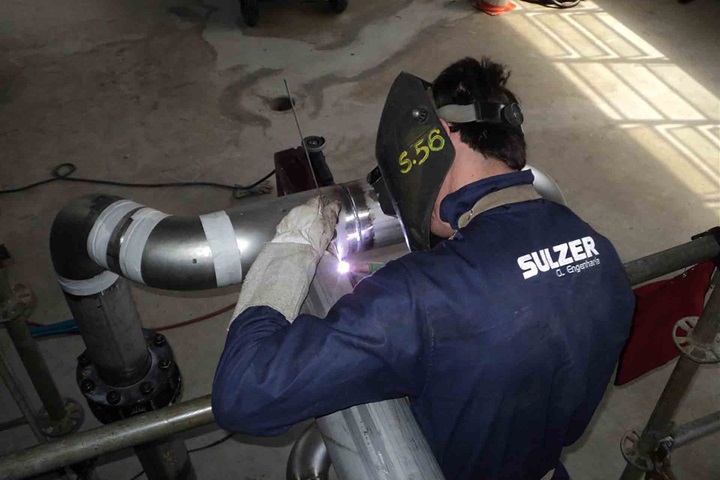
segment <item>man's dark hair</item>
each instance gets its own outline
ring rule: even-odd
[[[511,73],[504,66],[493,62],[484,56],[480,61],[468,57],[454,63],[448,67],[436,78],[433,88],[433,95],[437,108],[451,104],[465,105],[480,102],[519,103],[517,97],[505,86]],[[519,170],[526,165],[526,145],[523,133],[519,127],[478,123],[463,123],[461,124],[450,124],[451,132],[459,131],[461,140],[474,150],[486,156],[502,161],[510,167]]]

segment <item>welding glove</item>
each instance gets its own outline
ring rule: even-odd
[[[237,305],[232,318],[235,319],[245,309],[255,306],[268,306],[282,313],[288,321],[292,322],[297,316],[307,294],[318,264],[333,237],[340,208],[339,201],[329,201],[324,197],[320,196],[292,209],[276,228],[276,234],[272,241],[265,246],[249,270],[244,281]]]

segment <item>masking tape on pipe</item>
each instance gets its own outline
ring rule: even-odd
[[[142,208],[136,212],[131,217],[132,221],[128,227],[123,237],[120,248],[119,261],[121,270],[124,276],[139,283],[144,283],[142,276],[141,268],[142,258],[145,246],[150,235],[157,224],[169,215],[151,208]]]
[[[120,276],[110,271],[104,271],[96,276],[85,280],[73,280],[58,276],[58,281],[62,289],[69,294],[77,296],[90,296],[102,292],[114,284]]]
[[[107,249],[113,232],[121,220],[130,212],[144,206],[135,202],[128,200],[120,200],[113,203],[101,212],[94,224],[87,239],[87,249],[89,257],[96,263],[101,266],[108,268],[107,255]]]
[[[212,254],[217,285],[221,287],[241,283],[243,276],[241,258],[241,254],[234,229],[229,217],[224,211],[199,216]]]

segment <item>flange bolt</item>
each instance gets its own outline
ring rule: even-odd
[[[91,393],[95,388],[95,384],[92,380],[88,379],[86,379],[81,382],[81,390],[85,393]]]
[[[113,390],[109,392],[108,393],[106,397],[107,402],[111,405],[116,405],[120,400],[120,394],[116,391]]]
[[[86,354],[83,353],[83,354],[79,356],[78,361],[79,364],[81,368],[84,368],[90,365],[90,362]]]
[[[151,394],[154,390],[152,384],[148,382],[143,382],[140,386],[140,390],[142,394],[147,395]]]

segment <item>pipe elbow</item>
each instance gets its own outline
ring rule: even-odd
[[[75,281],[87,280],[103,273],[106,269],[100,266],[89,257],[87,247],[87,239],[98,218],[105,209],[114,203],[122,199],[116,196],[96,194],[76,198],[58,212],[51,227],[49,241],[52,261],[56,273],[62,278]]]
[[[327,449],[317,424],[313,422],[301,435],[295,443],[288,459],[286,474],[286,480],[327,480],[329,477],[329,471],[331,464],[331,460]]]
[[[291,208],[317,195],[317,191],[309,191],[270,200],[249,202],[229,210],[200,215],[174,216],[113,195],[90,195],[73,200],[57,214],[51,230],[50,245],[53,264],[67,293],[82,295],[96,293],[109,286],[119,275],[151,287],[178,291],[212,289],[241,283],[244,274],[267,242],[274,236],[276,225]],[[362,181],[323,188],[322,194],[345,203],[346,212],[341,223],[345,228],[348,238],[355,238],[356,242],[344,242],[349,246],[344,253],[354,253],[395,243],[402,239],[402,232],[396,219],[382,215],[376,201],[368,197]]]

